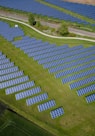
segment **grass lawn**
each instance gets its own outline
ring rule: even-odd
[[[20,70],[24,70],[25,75],[29,75],[30,79],[35,81],[36,86],[41,86],[41,88],[44,92],[48,92],[49,98],[50,99],[55,99],[56,103],[57,104],[55,108],[59,106],[63,106],[65,113],[63,116],[53,120],[50,117],[50,110],[44,111],[46,112],[39,113],[37,109],[37,105],[32,106],[28,107],[25,103],[25,99],[18,101],[17,102],[14,98],[14,94],[12,95],[7,96],[5,95],[5,91],[3,90],[0,91],[0,100],[9,105],[13,110],[22,115],[28,119],[34,122],[45,129],[51,132],[57,136],[94,136],[95,132],[95,103],[89,104],[87,104],[85,100],[85,96],[79,97],[77,96],[76,91],[77,90],[71,91],[69,88],[68,84],[63,85],[60,80],[61,79],[55,79],[53,75],[48,73],[48,70],[45,69],[35,61],[31,58],[30,58],[19,49],[15,48],[12,44],[8,42],[0,36],[0,43],[1,41],[0,47],[0,51],[1,51],[8,56],[7,57],[11,59],[11,61],[15,62],[15,65],[19,66]],[[25,26],[19,24],[26,34],[30,36],[35,37],[44,41],[48,41],[51,43],[55,43],[58,45],[69,44],[69,46],[79,45],[81,44],[85,46],[85,47],[90,46],[95,44],[93,43],[84,41],[72,40],[60,40],[56,39],[48,38],[44,36],[40,35],[34,31],[31,30]],[[14,127],[15,130],[19,129]]]

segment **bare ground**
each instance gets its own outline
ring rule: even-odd
[[[63,0],[65,1],[78,3],[87,4],[95,5],[95,0]]]

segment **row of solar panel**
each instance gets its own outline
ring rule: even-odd
[[[28,82],[18,85],[16,85],[16,86],[5,89],[6,95],[15,93],[16,92],[30,88],[34,86],[35,86],[35,85],[34,81],[28,81]]]
[[[5,0],[0,0],[0,6],[7,7],[14,9],[15,9],[28,12],[30,13],[31,12],[35,14],[46,16],[56,18],[62,20],[64,20],[74,22],[85,24],[90,24],[84,20],[80,19],[69,14],[59,10],[46,5],[34,0],[30,1],[31,0],[27,0],[27,3],[26,0],[22,0],[18,1],[20,0],[13,1],[7,0],[7,4]],[[32,8],[31,6],[32,4]],[[28,6],[25,6],[26,5]]]
[[[64,114],[64,111],[62,107],[60,107],[56,109],[51,111],[50,114],[52,119],[54,119]]]
[[[13,62],[10,62],[0,65],[0,70],[5,70],[3,69],[9,68],[14,66],[14,63]]]
[[[95,102],[95,94],[92,94],[88,96],[86,98],[87,103]]]
[[[34,88],[33,88],[29,90],[24,91],[16,94],[15,95],[16,100],[19,100],[27,97],[38,93],[41,92],[41,88],[40,87],[36,87]]]
[[[2,75],[6,75],[6,74],[18,71],[20,69],[16,66],[13,66],[15,67],[11,67],[3,70],[0,70],[0,77]]]
[[[7,81],[0,83],[0,89],[6,88],[12,86],[22,83],[27,82],[25,81],[29,81],[29,80],[28,76],[24,76],[22,77],[18,77],[18,78]]]
[[[0,60],[0,65],[5,63],[10,62],[10,60],[5,58]]]
[[[74,89],[87,84],[91,83],[95,81],[95,76],[90,76],[92,77],[86,78],[84,79],[70,84],[70,89]],[[92,69],[94,72],[95,74],[95,68],[94,70]]]
[[[78,90],[77,91],[78,96],[84,95],[90,92],[93,92],[95,89],[95,84],[93,84],[91,85],[86,87]]]
[[[40,113],[41,112],[47,110],[55,106],[56,104],[55,100],[51,100],[42,104],[40,104],[37,106]]]
[[[28,107],[29,106],[40,102],[44,100],[48,99],[48,94],[46,93],[45,93],[38,95],[33,97],[33,98],[26,99],[26,103]]]
[[[12,79],[23,76],[24,75],[23,71],[16,71],[18,72],[13,72],[6,75],[4,75],[0,76],[0,82],[4,82],[8,80]]]

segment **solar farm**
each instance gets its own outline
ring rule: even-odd
[[[51,135],[58,136],[90,136],[94,136],[95,132],[95,43],[93,42],[79,41],[74,43],[74,40],[71,40],[71,45],[69,40],[52,39],[48,40],[47,36],[42,36],[39,34],[36,35],[33,30],[25,26],[18,23],[18,27],[15,27],[15,23],[10,21],[0,20],[0,100],[9,106],[13,111],[27,119],[33,122],[45,130],[51,133]],[[90,23],[76,17],[76,18],[70,15],[57,10],[42,4],[43,3],[39,3],[39,8],[36,8],[38,1],[33,0],[30,2],[30,6],[26,6],[26,0],[23,1],[23,6],[21,6],[22,0],[21,0],[18,6],[17,0],[10,4],[11,1],[0,0],[0,5],[6,7],[25,11],[43,15],[68,21],[68,19],[72,22],[82,23],[86,25]],[[77,11],[78,14],[89,17],[94,20],[95,19],[93,14],[95,9],[95,6],[87,5],[83,5],[83,8],[79,3],[78,5],[73,3],[61,1],[59,3],[58,0],[53,1],[45,0],[46,2],[54,4],[63,8],[76,12],[73,7],[81,6],[81,12]],[[68,3],[71,4],[70,8],[68,9]],[[87,9],[83,15],[83,9]],[[87,11],[91,8],[91,12]],[[34,4],[33,8],[30,7]],[[93,23],[89,25],[94,25]],[[56,44],[59,42],[61,44]]]

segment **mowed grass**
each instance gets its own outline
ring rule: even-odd
[[[0,36],[0,40],[2,44],[0,44],[0,49],[3,53],[7,55],[7,57],[11,59],[11,61],[15,62],[15,65],[19,66],[20,70],[24,70],[25,75],[29,75],[30,79],[35,81],[36,86],[41,86],[43,92],[47,92],[49,96],[49,99],[55,99],[56,103],[57,104],[55,108],[59,106],[63,106],[65,113],[63,116],[58,118],[54,120],[51,119],[50,114],[50,110],[40,113],[38,112],[37,107],[36,105],[30,107],[26,106],[25,99],[20,101],[16,101],[14,95],[15,94],[7,96],[5,95],[5,91],[3,90],[0,91],[0,99],[4,102],[6,103],[17,112],[30,120],[38,124],[45,129],[53,133],[58,136],[94,136],[95,132],[95,103],[89,104],[86,103],[85,98],[84,96],[80,97],[78,97],[75,91],[71,91],[68,84],[63,85],[60,80],[61,79],[55,79],[53,75],[48,73],[48,70],[45,69],[35,61],[31,58],[30,58],[19,49],[15,48],[12,44],[8,42],[1,37]],[[71,46],[82,44],[85,46],[89,46],[94,45],[94,43],[86,42],[87,41],[67,40],[60,40],[48,38],[45,37],[40,35],[24,26],[20,26],[24,29],[25,33],[31,36],[43,39],[44,41],[48,41],[52,43],[56,43],[59,45],[65,44],[67,43]]]

